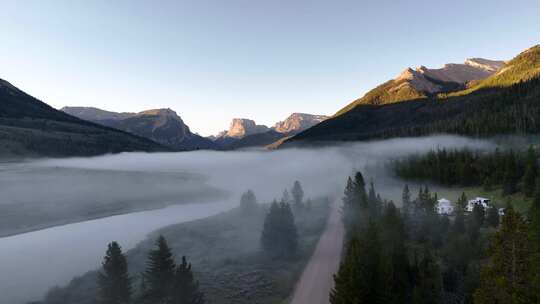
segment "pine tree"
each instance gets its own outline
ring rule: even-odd
[[[205,303],[203,293],[199,291],[199,285],[197,281],[195,281],[193,273],[191,268],[191,264],[187,262],[186,257],[183,255],[181,264],[176,267],[173,286],[172,285],[171,299],[170,304],[201,304]]]
[[[473,208],[472,215],[472,219],[480,226],[482,226],[484,222],[485,218],[485,208],[480,204],[475,204]]]
[[[426,196],[423,188],[420,185],[417,198],[415,202],[415,209],[418,209],[415,211],[422,210],[426,199]]]
[[[384,286],[382,293],[383,303],[394,303],[396,304],[405,302],[410,289],[409,282],[409,265],[405,241],[405,233],[404,224],[398,210],[391,201],[385,207],[381,220],[381,242],[384,246],[381,256],[381,268],[382,286]]]
[[[370,184],[368,195],[368,203],[369,205],[373,205],[376,204],[377,199],[373,181],[371,181]]]
[[[517,182],[518,184],[516,158],[514,152],[510,151],[506,162],[503,180],[503,195],[505,196],[513,194],[517,191]]]
[[[536,183],[536,178],[538,174],[537,160],[535,151],[532,144],[527,151],[526,162],[526,166],[525,173],[523,177],[523,191],[526,196],[531,197],[534,195]]]
[[[467,226],[467,232],[471,241],[473,242],[477,241],[480,235],[480,230],[483,224],[485,217],[485,211],[483,206],[479,204],[475,204],[473,208],[472,214],[468,217]]]
[[[454,222],[454,224],[452,230],[454,233],[461,234],[465,233],[466,229],[465,224],[465,219],[464,212],[461,210],[457,210],[456,212],[456,216]]]
[[[291,193],[293,197],[294,205],[297,210],[302,208],[303,206],[303,202],[304,192],[301,185],[299,181],[295,181],[292,190],[291,188]]]
[[[145,294],[143,296],[143,303],[165,303],[170,300],[171,286],[173,285],[176,267],[171,249],[168,245],[166,239],[160,235],[156,242],[156,249],[149,251],[147,263],[147,268],[144,274],[145,280],[147,287]]]
[[[372,216],[378,216],[380,211],[380,207],[379,200],[376,193],[373,182],[371,180],[368,195],[368,206],[369,214]]]
[[[423,258],[417,266],[416,280],[416,284],[413,291],[413,304],[436,304],[441,303],[442,287],[442,280],[439,268],[430,250],[425,249]]]
[[[354,185],[351,177],[348,177],[345,189],[344,190],[344,195],[342,200],[343,202],[342,219],[344,224],[347,229],[351,227],[354,223],[357,218],[358,214],[357,205],[357,199],[356,194],[354,190]]]
[[[290,195],[287,189],[286,188],[283,192],[281,200],[282,203],[289,203],[291,202]]]
[[[242,194],[240,202],[240,209],[243,213],[250,214],[255,212],[258,208],[256,196],[252,190],[248,190],[248,191]]]
[[[360,269],[360,263],[363,263],[360,259],[360,252],[362,249],[360,248],[359,239],[353,238],[348,244],[346,253],[343,261],[340,265],[338,272],[334,276],[334,287],[331,291],[330,296],[330,304],[356,304],[360,298],[363,290],[357,287],[358,283],[363,281]]]
[[[379,230],[375,222],[370,220],[361,240],[360,265],[360,269],[362,277],[361,281],[357,283],[358,288],[363,289],[359,303],[380,303],[383,298],[383,292],[382,277],[380,272],[381,268],[381,246],[379,236]]]
[[[355,175],[354,184],[354,189],[356,198],[357,197],[360,208],[366,210],[368,206],[368,199],[365,188],[365,182],[363,176],[361,172],[357,172]]]
[[[457,208],[462,211],[464,211],[467,205],[468,201],[467,197],[464,191],[461,195],[458,199],[457,204]]]
[[[98,302],[101,304],[125,304],[130,303],[132,290],[131,287],[131,281],[128,275],[128,267],[125,255],[122,252],[121,248],[117,242],[111,242],[108,246],[105,256],[102,263],[102,270],[98,274],[98,281],[99,291]]]
[[[261,243],[262,247],[265,252],[270,252],[274,251],[276,246],[278,246],[279,242],[278,227],[277,227],[280,223],[280,207],[278,203],[274,200],[271,205],[269,211],[266,215],[261,236]]]
[[[528,214],[528,218],[530,225],[531,238],[535,241],[536,245],[540,248],[540,178],[537,178],[535,193],[533,202],[529,209]]]
[[[409,188],[407,184],[405,184],[402,194],[402,207],[405,215],[409,214],[411,211],[411,194]]]
[[[347,185],[344,192],[342,214],[343,220],[347,233],[359,228],[363,224],[360,218],[367,216],[368,206],[368,197],[366,193],[364,179],[361,172],[357,172],[355,175],[354,180],[349,177],[347,181]]]
[[[363,232],[360,241],[353,237],[349,244],[345,258],[334,278],[335,286],[330,295],[330,304],[383,303],[383,288],[381,274],[381,248],[377,225],[371,221]]]
[[[295,223],[294,216],[288,203],[278,203],[274,201],[271,206],[269,211],[265,218],[263,229],[261,236],[261,243],[262,249],[272,257],[279,258],[285,258],[293,256],[296,252],[298,245],[298,233]]]
[[[532,277],[531,256],[531,250],[528,238],[528,229],[526,221],[510,206],[505,211],[500,229],[496,234],[490,246],[490,255],[488,263],[482,268],[480,284],[474,295],[474,299],[476,304],[506,303],[510,304],[519,303],[534,303],[530,301],[531,289],[536,288],[531,282]]]
[[[283,252],[282,256],[287,257],[291,257],[296,253],[298,246],[298,235],[297,228],[295,222],[294,216],[290,207],[290,204],[283,204],[282,202],[281,207],[282,225],[281,229],[282,236],[282,242]]]
[[[497,227],[498,227],[500,219],[499,217],[499,213],[497,208],[493,206],[492,205],[489,209],[488,207],[486,222],[488,226],[496,228]]]

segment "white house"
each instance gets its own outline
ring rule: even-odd
[[[454,211],[454,207],[450,201],[444,198],[442,198],[437,201],[436,209],[438,214],[450,215]]]
[[[475,199],[469,200],[467,205],[466,207],[466,211],[471,212],[472,212],[475,205],[480,205],[485,209],[489,208],[490,206],[491,201],[487,198],[477,197]]]

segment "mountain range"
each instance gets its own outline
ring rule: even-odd
[[[148,110],[137,113],[122,113],[112,112],[90,107],[65,107],[60,110],[66,113],[91,122],[121,130],[152,140],[160,144],[171,148],[177,150],[216,149],[218,146],[211,140],[191,132],[189,128],[177,114],[177,113],[170,109],[156,109]]]
[[[223,149],[234,149],[258,146],[266,146],[284,138],[292,136],[310,128],[327,119],[329,117],[322,115],[315,115],[303,113],[293,113],[285,119],[276,123],[273,127],[269,127],[262,125],[257,125],[253,120],[245,119],[233,119],[228,130],[220,133],[214,138],[215,142],[220,144]]]
[[[224,150],[268,145],[284,137],[296,134],[311,127],[327,118],[326,116],[300,113],[294,113],[284,120],[277,123],[272,128],[262,125],[257,125],[254,120],[243,118],[234,118],[230,124],[229,129],[217,135],[206,138],[191,132],[189,128],[177,114],[172,109],[156,109],[144,111],[137,113],[124,112],[122,113],[107,111],[91,107],[63,107],[62,111],[73,116],[102,125],[125,131],[140,136],[144,137],[176,150],[217,149]]]
[[[492,61],[481,59],[469,59],[458,69],[451,64],[436,70],[423,68],[407,70],[396,78],[384,83],[343,108],[331,118],[285,141],[282,146],[321,144],[339,141],[352,141],[403,136],[419,136],[437,133],[446,133],[480,137],[501,134],[519,134],[536,133],[540,132],[540,53],[540,44],[524,51],[508,62]],[[454,71],[476,71],[468,76]],[[482,74],[488,77],[479,79]]]
[[[260,125],[250,119],[233,119],[228,129],[215,136],[203,137],[191,131],[176,112],[170,109],[156,109],[135,113],[117,113],[89,107],[66,107],[59,111],[22,91],[4,80],[0,80],[0,156],[49,156],[94,155],[127,151],[171,151],[202,149],[233,149],[258,146],[288,147],[302,145],[327,144],[337,141],[352,141],[403,136],[419,136],[437,133],[447,133],[471,136],[489,136],[508,133],[539,133],[540,126],[540,45],[525,50],[508,62],[476,58],[468,59],[462,64],[449,64],[437,69],[431,69],[424,66],[406,69],[395,78],[383,83],[347,105],[331,117],[299,113],[295,113],[271,127]]]

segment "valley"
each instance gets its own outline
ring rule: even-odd
[[[540,1],[482,3],[462,0],[434,2],[414,1],[131,1],[3,0],[0,12],[0,226],[0,304],[540,304],[540,47],[538,37]]]
[[[51,159],[5,166],[2,171],[2,183],[13,193],[22,192],[16,187],[23,187],[31,177],[34,191],[27,193],[29,201],[40,193],[39,187],[59,192],[51,196],[60,204],[60,199],[83,206],[89,204],[85,210],[95,210],[93,203],[100,202],[100,206],[116,206],[113,198],[139,204],[145,208],[166,208],[142,212],[129,209],[131,213],[115,216],[104,215],[102,219],[81,222],[0,238],[0,244],[8,249],[0,265],[19,268],[20,275],[10,280],[15,286],[36,275],[35,270],[49,274],[35,281],[36,288],[25,293],[25,299],[16,287],[5,289],[2,293],[11,297],[13,303],[42,299],[46,291],[57,285],[69,288],[51,290],[50,300],[67,296],[64,292],[90,300],[86,286],[95,286],[89,275],[69,281],[74,277],[96,268],[104,246],[110,240],[118,240],[130,257],[135,278],[142,269],[144,253],[160,232],[166,235],[176,253],[188,256],[203,289],[215,303],[229,303],[217,300],[223,298],[236,304],[239,296],[244,294],[240,282],[256,284],[249,288],[253,297],[273,303],[290,295],[325,225],[328,209],[322,208],[325,202],[317,197],[334,197],[334,208],[338,207],[343,178],[352,168],[363,168],[384,191],[385,198],[399,200],[402,185],[379,166],[374,166],[399,155],[411,155],[437,147],[491,148],[491,143],[452,137],[435,137],[413,140],[408,139],[384,141],[321,149],[281,150],[271,152],[255,151],[222,152],[206,151],[154,154],[131,153],[89,158]],[[281,196],[282,189],[289,188],[294,179],[301,180],[307,198],[313,198],[311,214],[305,220],[300,213],[296,219],[303,248],[303,257],[285,267],[292,272],[272,274],[265,263],[252,256],[260,254],[259,239],[264,211],[252,218],[238,215],[239,209],[192,223],[195,218],[204,218],[238,206],[238,196],[246,189],[253,189],[259,203],[268,203]],[[40,247],[26,256],[28,268],[11,262],[13,251],[25,251]],[[216,189],[219,195],[194,204],[188,204],[209,194],[208,187]],[[57,213],[66,209],[66,204],[52,205],[44,209]],[[50,267],[36,265],[43,255],[50,257]],[[249,241],[249,246],[232,242],[234,233],[239,233],[238,242]],[[298,165],[288,167],[278,166],[284,159]],[[57,268],[58,263],[69,260],[72,267]],[[321,284],[328,284],[330,277],[320,276]],[[81,243],[75,248],[65,253],[64,247]],[[142,193],[130,185],[145,185]],[[192,196],[184,197],[186,188],[191,189]],[[222,253],[210,259],[212,250]],[[27,209],[15,209],[22,214],[29,214]],[[92,185],[85,194],[83,184]],[[305,221],[314,228],[302,228]],[[246,229],[247,225],[254,225],[260,228]],[[66,303],[82,302],[71,298]],[[334,213],[332,225],[338,225]],[[20,220],[4,224],[18,225]],[[174,224],[186,220],[185,226]],[[63,185],[56,191],[53,184]],[[149,233],[149,239],[138,245]],[[219,280],[210,279],[219,273]],[[313,167],[314,161],[322,164]],[[202,197],[196,191],[204,191]],[[103,199],[97,195],[103,191]],[[323,259],[332,258],[322,254]],[[21,200],[25,196],[14,196]],[[234,175],[240,170],[242,175]]]

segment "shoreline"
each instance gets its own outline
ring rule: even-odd
[[[103,219],[112,217],[125,215],[129,214],[145,212],[163,209],[177,205],[200,204],[205,204],[214,202],[212,201],[206,201],[204,202],[187,202],[167,204],[146,208],[142,208],[128,211],[124,212],[115,212],[108,214],[86,217],[75,219],[68,219],[47,224],[37,225],[33,227],[27,228],[18,229],[14,232],[8,232],[6,233],[0,232],[0,240],[25,234],[39,231],[49,229],[80,223]]]

